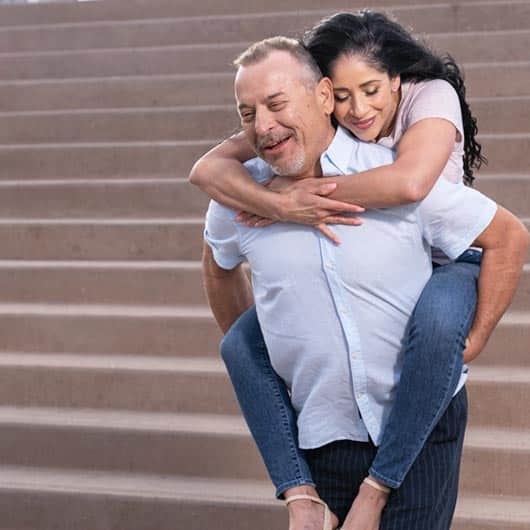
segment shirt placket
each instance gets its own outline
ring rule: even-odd
[[[357,405],[366,427],[370,433],[372,413],[369,404],[369,396],[367,390],[367,383],[361,348],[360,336],[358,328],[347,292],[342,285],[337,270],[337,253],[335,245],[326,238],[320,236],[320,246],[324,273],[326,277],[330,291],[345,339],[348,353],[348,360],[353,383],[353,392]]]

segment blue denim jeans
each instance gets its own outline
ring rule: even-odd
[[[435,268],[419,299],[409,322],[404,342],[404,359],[401,377],[396,393],[394,405],[369,472],[391,488],[398,488],[422,449],[427,439],[447,408],[456,389],[462,370],[462,356],[468,331],[473,320],[476,306],[476,285],[480,267],[480,253],[469,249],[455,262]],[[299,449],[296,416],[285,384],[272,368],[255,311],[253,306],[235,322],[221,343],[221,354],[228,371],[244,416],[276,489],[276,497],[282,498],[284,490],[299,485],[315,485],[304,450]]]

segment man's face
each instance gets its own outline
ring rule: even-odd
[[[333,137],[334,131],[331,125],[329,116],[333,107],[333,100],[330,80],[323,80],[319,83],[311,83],[309,74],[306,68],[287,52],[281,51],[272,51],[266,59],[258,63],[239,68],[235,83],[236,99],[243,129],[250,143],[258,155],[273,167],[276,174],[301,177],[318,174],[320,154],[327,148]]]

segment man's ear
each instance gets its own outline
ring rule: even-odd
[[[331,80],[327,77],[323,77],[319,82],[316,88],[316,91],[318,99],[323,108],[324,112],[328,115],[332,115],[334,108],[334,99],[333,88]]]

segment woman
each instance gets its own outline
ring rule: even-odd
[[[471,184],[474,170],[484,160],[476,139],[476,123],[465,100],[465,88],[458,68],[451,58],[439,58],[417,41],[401,26],[379,13],[366,12],[359,14],[338,14],[322,21],[305,35],[304,43],[325,75],[333,81],[335,100],[334,116],[337,122],[363,141],[380,143],[397,151],[394,164],[352,175],[296,182],[284,177],[274,179],[269,189],[256,185],[240,163],[254,156],[242,136],[233,137],[211,151],[195,165],[190,178],[217,201],[244,211],[240,216],[242,222],[259,227],[278,220],[313,224],[330,237],[335,237],[326,225],[335,222],[355,224],[358,220],[340,215],[328,198],[369,208],[387,207],[420,200],[426,196],[438,178]],[[470,361],[479,353],[488,337],[475,337],[469,332],[476,305],[476,279],[479,271],[480,253],[469,250],[454,263],[437,266],[413,313],[403,348],[404,364],[393,410],[370,470],[370,481],[362,485],[352,506],[336,505],[335,510],[344,530],[377,529],[387,494],[386,488],[398,488],[453,396],[461,375],[463,360]],[[221,350],[244,414],[277,489],[277,497],[306,493],[316,496],[307,455],[297,448],[296,418],[285,385],[272,370],[254,311],[249,309],[232,327],[224,339]],[[292,529],[301,528],[313,515],[305,507],[296,508],[297,502],[289,505]],[[325,181],[334,193],[319,191],[329,197],[315,197],[314,191]],[[250,383],[257,380],[269,382],[258,390]],[[438,253],[432,252],[438,264],[448,262]]]

